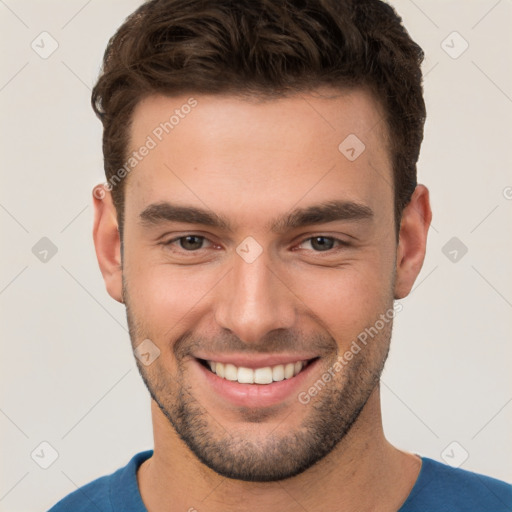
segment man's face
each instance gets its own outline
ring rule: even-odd
[[[388,352],[392,321],[377,322],[393,308],[396,248],[391,164],[379,105],[361,90],[326,98],[306,94],[258,103],[233,97],[195,95],[195,107],[180,109],[190,100],[188,96],[169,98],[153,96],[140,103],[134,113],[130,152],[146,144],[149,135],[156,144],[131,172],[126,182],[123,269],[124,293],[133,348],[144,342],[147,362],[160,352],[151,364],[137,364],[154,400],[182,439],[201,461],[222,475],[243,480],[269,481],[289,477],[305,470],[337,447],[371,396],[377,396],[379,376]],[[177,220],[174,207],[194,207],[225,223],[213,225],[190,214]],[[156,129],[178,109],[182,110],[169,133]],[[336,202],[339,208],[322,209],[304,217],[295,212]],[[375,324],[380,327],[364,346],[357,337]],[[355,340],[360,349],[350,360],[343,357]],[[334,366],[339,357],[345,363]]]

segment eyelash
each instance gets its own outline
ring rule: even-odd
[[[332,254],[336,252],[341,249],[349,247],[351,244],[347,242],[331,236],[319,235],[308,237],[302,240],[298,245],[302,245],[303,243],[311,240],[317,238],[322,238],[334,241],[338,246],[336,250],[336,248],[328,249],[324,251],[313,251],[314,253],[321,254],[323,253]],[[195,237],[203,240],[207,240],[212,243],[206,236],[191,233],[189,234],[183,235],[162,243],[164,246],[168,247],[172,246],[176,242],[186,239],[188,237]],[[178,252],[191,254],[192,255],[198,253],[205,248],[201,248],[196,250],[188,250],[180,248]]]

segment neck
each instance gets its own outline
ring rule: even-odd
[[[219,475],[202,464],[181,440],[156,404],[152,401],[152,411],[155,444],[154,455],[140,467],[137,476],[140,491],[144,502],[149,512],[161,512],[169,510],[169,502],[175,510],[207,510],[211,512],[278,510],[289,512],[329,510],[341,510],[348,511],[363,510],[396,511],[407,497],[417,478],[421,464],[419,457],[399,451],[386,441],[383,433],[380,409],[379,389],[376,388],[356,421],[347,435],[331,453],[308,470],[292,478],[276,482],[255,483],[229,479]]]

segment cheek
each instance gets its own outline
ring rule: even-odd
[[[130,298],[130,305],[133,312],[146,326],[148,337],[154,336],[157,340],[172,339],[182,334],[183,329],[189,328],[193,319],[207,301],[208,293],[213,290],[223,272],[218,268],[178,267],[162,264],[154,264],[146,259],[144,264],[135,266],[126,265],[124,272]]]
[[[392,265],[377,257],[357,261],[337,269],[310,268],[307,273],[297,274],[294,279],[293,288],[306,306],[304,312],[308,315],[308,309],[312,310],[326,327],[331,335],[344,343],[348,343],[369,325],[373,324],[380,314],[385,313],[390,307],[392,299]]]

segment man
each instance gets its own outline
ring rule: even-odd
[[[378,0],[231,1],[151,0],[129,17],[108,44],[101,76],[93,92],[93,107],[103,123],[106,185],[94,189],[96,253],[109,295],[126,305],[130,335],[139,370],[151,395],[155,450],[137,454],[124,469],[86,485],[57,504],[51,512],[72,511],[337,511],[512,511],[512,487],[498,480],[446,466],[393,447],[383,436],[378,383],[389,349],[394,314],[410,291],[423,263],[431,214],[427,188],[415,181],[425,116],[420,67],[423,55],[391,8]]]

